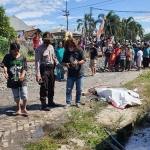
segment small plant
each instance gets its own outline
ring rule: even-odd
[[[1,35],[0,38],[0,52],[3,56],[4,55],[9,51],[9,43],[7,39],[2,37]]]

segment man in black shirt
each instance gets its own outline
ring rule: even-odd
[[[27,65],[26,57],[20,53],[20,45],[17,43],[12,43],[10,46],[11,52],[10,54],[6,54],[4,58],[2,63],[3,63],[4,74],[6,79],[7,79],[7,87],[12,89],[12,94],[13,92],[14,99],[17,105],[17,110],[16,114],[21,114],[22,112],[26,114],[28,114],[28,112],[26,108],[26,106],[28,98],[27,81],[26,79]],[[20,100],[23,100],[23,109],[21,113],[21,111]]]
[[[89,54],[90,58],[90,63],[89,67],[91,68],[92,74],[94,76],[96,72],[96,62],[98,55],[97,49],[94,47],[94,43],[90,43],[90,50]]]

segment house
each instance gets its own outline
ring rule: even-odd
[[[27,31],[33,30],[34,28],[32,25],[31,27],[26,24],[21,20],[15,16],[14,15],[9,17],[10,22],[10,26],[14,28],[17,33],[17,38],[20,39],[24,39],[25,37],[24,38],[24,33]]]
[[[32,29],[34,30],[26,31],[24,33],[24,38],[27,39],[33,39],[34,36],[36,32],[40,33],[43,32],[39,29]]]
[[[62,38],[63,40],[65,38],[66,34],[66,30],[65,30],[62,28],[59,28],[55,29],[48,31],[53,34],[53,35],[57,37],[58,36]],[[81,37],[81,32],[75,31],[71,31],[73,30],[69,31],[70,32],[71,32],[74,38],[78,38]]]

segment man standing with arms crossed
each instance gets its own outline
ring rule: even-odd
[[[55,66],[59,69],[60,69],[63,74],[65,73],[64,69],[62,67],[59,63],[55,55],[53,46],[49,43],[51,43],[51,34],[48,32],[44,32],[42,40],[43,40],[43,44],[39,46],[36,50],[35,57],[35,65],[36,77],[36,81],[41,85],[40,89],[40,93],[41,109],[46,111],[50,111],[50,108],[48,107],[59,107],[59,105],[54,103],[53,99],[54,95],[54,90],[55,76],[54,72]],[[46,105],[46,97],[48,97],[48,105]]]

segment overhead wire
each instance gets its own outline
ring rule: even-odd
[[[111,10],[98,8],[92,7],[92,9],[100,10],[105,11],[112,11],[114,12],[125,13],[123,12],[128,13],[150,13],[150,11],[128,11],[122,10],[124,11],[120,10]]]

